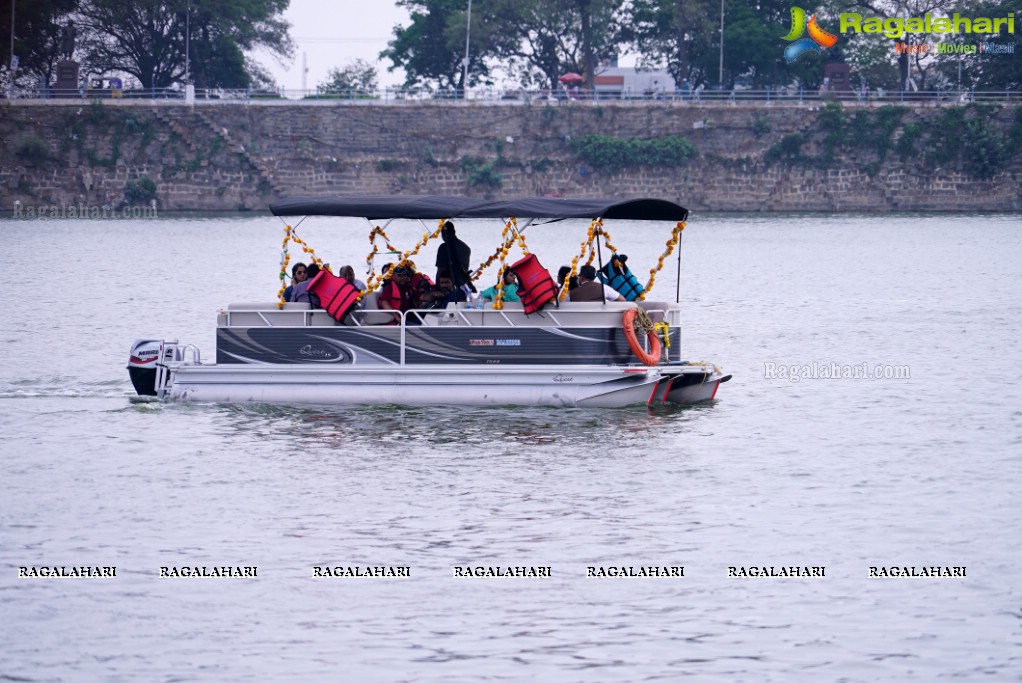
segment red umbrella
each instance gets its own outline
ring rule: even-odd
[[[558,80],[562,83],[577,83],[582,82],[586,79],[581,75],[574,72],[570,72],[561,76]]]

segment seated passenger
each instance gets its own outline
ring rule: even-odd
[[[294,289],[299,283],[304,282],[307,278],[307,268],[305,263],[296,263],[291,269],[292,284],[287,287],[284,291],[283,294],[284,301],[291,301],[291,296]]]
[[[445,309],[449,303],[467,301],[467,296],[463,289],[456,287],[450,273],[441,267],[438,271],[438,281],[436,286],[422,295],[422,308],[437,309]]]
[[[513,270],[507,268],[504,273],[503,301],[510,302],[521,302],[517,292],[518,288],[517,281],[517,277]],[[497,294],[497,286],[495,285],[483,290],[480,295],[484,299],[492,302],[496,300]]]
[[[597,282],[597,272],[595,267],[591,265],[584,265],[579,270],[578,281],[580,285],[569,293],[569,300],[573,302],[579,302],[626,301],[625,297],[610,287]]]
[[[294,303],[305,302],[310,303],[311,308],[321,308],[319,297],[307,290],[308,286],[320,271],[321,269],[318,264],[313,263],[307,267],[307,279],[296,286],[292,291],[290,301]]]
[[[360,291],[365,291],[367,287],[364,282],[356,278],[353,268],[349,265],[345,265],[340,268],[338,272],[338,277],[345,278],[350,282]]]
[[[410,279],[409,283],[416,297],[423,291],[429,291],[435,288],[434,282],[425,274],[416,270],[414,263],[409,262],[407,266],[410,273]]]
[[[410,285],[410,270],[403,265],[392,269],[392,275],[382,286],[378,299],[378,309],[394,311],[391,321],[383,324],[394,325],[400,324],[401,318],[400,314],[411,309],[414,303],[414,293]]]
[[[557,280],[559,289],[563,289],[564,281],[567,276],[571,273],[571,266],[562,266],[558,272]],[[578,287],[578,281],[577,276],[573,276],[569,278],[568,293]]]

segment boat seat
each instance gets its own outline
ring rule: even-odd
[[[389,313],[383,313],[373,312],[380,310],[378,305],[379,289],[365,296],[362,301],[361,312],[353,312],[352,316],[357,318],[360,324],[365,325],[378,325],[385,324],[391,321],[394,317]]]
[[[304,326],[332,326],[336,324],[332,317],[324,310],[311,308],[310,304],[305,302],[287,302],[279,309],[277,303],[234,303],[227,305],[231,327]],[[221,313],[218,317],[218,326],[227,326],[228,315]]]
[[[218,317],[218,326],[224,327],[228,326],[228,318],[231,327],[301,326],[305,324],[305,315],[310,309],[308,303],[285,303],[283,309],[278,308],[277,302],[270,303],[232,303],[227,306],[227,313],[222,312]]]

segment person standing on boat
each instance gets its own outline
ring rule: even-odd
[[[468,287],[471,292],[476,292],[475,288],[471,281],[470,270],[471,248],[457,237],[453,222],[447,221],[441,231],[443,242],[438,249],[436,263],[438,270],[437,278],[439,281],[439,269],[445,269],[449,272],[456,288]]]
[[[292,284],[285,289],[283,295],[285,301],[291,301],[291,296],[294,289],[299,283],[304,282],[307,278],[307,266],[303,263],[296,263],[292,268],[291,274],[292,276]]]
[[[399,266],[393,269],[393,274],[382,287],[378,299],[378,309],[393,311],[393,320],[385,324],[395,325],[400,324],[401,314],[413,308],[415,294],[410,282],[411,271],[405,266]]]
[[[625,297],[612,288],[597,281],[597,272],[595,267],[591,265],[584,265],[579,270],[578,278],[579,286],[569,293],[569,301],[578,302],[626,301]]]

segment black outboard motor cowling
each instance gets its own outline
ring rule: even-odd
[[[163,340],[140,339],[135,341],[132,347],[127,367],[131,381],[137,394],[141,396],[156,396],[157,364],[161,357],[163,346]]]

